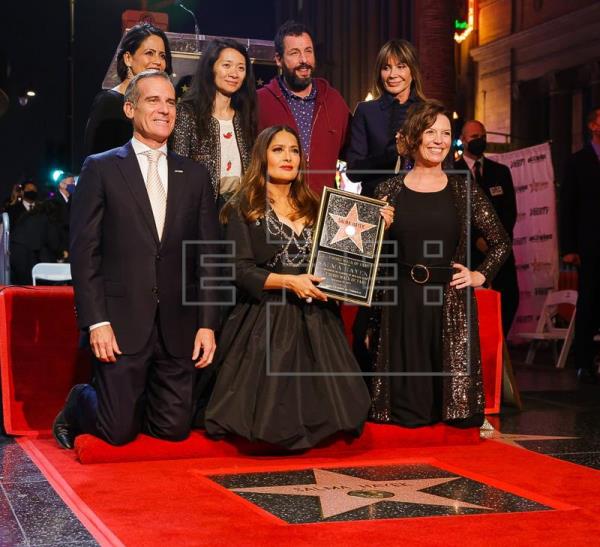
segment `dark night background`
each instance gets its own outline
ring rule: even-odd
[[[7,197],[13,184],[31,176],[43,185],[48,182],[50,169],[56,167],[67,170],[71,168],[69,154],[69,75],[68,56],[69,36],[69,0],[21,0],[2,3],[0,10],[0,87],[9,95],[10,103],[8,110],[0,120],[0,199]],[[75,0],[75,43],[74,50],[75,72],[75,129],[73,169],[77,172],[82,162],[81,149],[84,128],[92,100],[101,87],[101,83],[121,36],[121,14],[128,9],[141,9],[141,2],[134,0]],[[275,32],[275,0],[229,0],[225,1],[184,0],[184,4],[193,9],[198,19],[201,34],[234,36],[272,40]],[[194,32],[192,17],[179,7],[172,5],[159,9],[169,15],[169,32]],[[38,94],[22,107],[18,99],[29,88]],[[152,10],[155,5],[166,5],[165,1],[149,1],[147,9]]]

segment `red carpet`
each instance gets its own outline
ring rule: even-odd
[[[226,455],[204,459],[92,465],[81,466],[73,452],[58,449],[52,440],[20,440],[22,445],[76,511],[86,516],[86,523],[101,544],[137,546],[191,545],[342,545],[349,547],[368,545],[479,545],[494,546],[517,545],[573,546],[593,544],[600,528],[600,475],[597,471],[493,441],[486,441],[474,446],[428,447],[400,450],[387,448],[343,456],[292,456],[285,458],[245,457]],[[385,465],[417,462],[430,464],[546,505],[554,510],[520,513],[505,513],[289,525],[208,480],[205,475],[215,474],[364,465]]]
[[[118,448],[90,435],[82,435],[76,439],[76,453],[79,461],[84,464],[166,460],[196,458],[206,458],[226,456],[231,457],[246,455],[287,455],[280,449],[264,444],[251,443],[242,439],[235,439],[230,442],[209,440],[201,431],[194,431],[187,440],[180,442],[171,442],[157,439],[141,434],[134,442]],[[375,449],[397,449],[424,446],[479,444],[479,428],[460,429],[438,424],[428,427],[411,429],[388,425],[367,423],[360,438],[353,439],[340,435],[313,449],[309,453],[311,457],[327,457],[349,452],[364,452]]]
[[[75,322],[73,291],[72,287],[7,287],[0,290],[0,363],[4,424],[6,432],[13,435],[34,434],[41,432],[49,432],[53,418],[62,407],[66,395],[73,384],[90,381],[90,364],[86,353],[79,349],[79,331]]]
[[[0,370],[5,429],[11,435],[26,435],[49,432],[53,418],[64,404],[64,398],[73,384],[90,381],[90,365],[87,352],[78,348],[79,332],[76,326],[73,303],[72,287],[0,287]],[[478,289],[477,295],[484,383],[487,404],[485,412],[496,412],[499,407],[501,368],[502,362],[498,292]],[[347,335],[351,339],[351,324],[357,308],[353,306],[343,306],[342,311]]]

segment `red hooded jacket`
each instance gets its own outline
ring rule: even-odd
[[[312,84],[317,86],[317,92],[315,108],[313,118],[313,126],[309,151],[304,151],[307,162],[308,174],[308,182],[311,188],[320,195],[324,186],[335,186],[335,171],[337,159],[342,158],[349,134],[351,114],[349,109],[339,92],[329,85],[325,79],[315,77]],[[259,131],[274,125],[287,125],[298,131],[297,125],[276,77],[274,78],[267,85],[258,90],[258,121]]]

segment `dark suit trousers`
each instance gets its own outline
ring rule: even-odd
[[[579,278],[578,299],[576,308],[575,331],[574,337],[575,359],[577,368],[585,369],[595,373],[594,361],[594,346],[593,337],[597,332],[600,325],[600,257],[581,256],[581,266],[579,270]]]
[[[89,385],[80,393],[72,415],[66,417],[82,433],[91,433],[114,445],[121,445],[131,441],[141,432],[154,437],[175,441],[185,439],[191,430],[195,367],[190,355],[189,359],[174,358],[167,352],[156,322],[150,338],[140,353],[118,356],[116,363],[105,363],[95,360],[93,385]]]

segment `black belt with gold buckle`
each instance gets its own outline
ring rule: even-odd
[[[435,283],[446,283],[450,282],[455,271],[453,267],[449,266],[429,266],[422,264],[414,264],[400,263],[400,271],[409,275],[412,281],[418,284]]]

